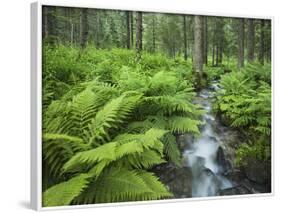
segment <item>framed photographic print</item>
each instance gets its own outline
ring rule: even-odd
[[[34,210],[135,203],[183,201],[244,196],[271,195],[273,190],[272,165],[272,36],[273,17],[233,16],[221,16],[217,14],[181,13],[170,11],[105,8],[81,5],[58,5],[39,2],[32,4],[32,39],[32,137],[31,148],[32,182],[31,199]]]

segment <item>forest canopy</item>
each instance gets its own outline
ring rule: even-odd
[[[263,19],[237,18],[178,14],[171,14],[64,7],[44,6],[42,12],[43,64],[43,97],[42,101],[43,115],[43,184],[42,189],[44,206],[53,206],[178,198],[176,190],[164,181],[159,173],[159,168],[168,165],[176,170],[184,166],[184,158],[179,139],[183,134],[199,139],[207,121],[203,119],[207,111],[202,104],[195,102],[202,91],[217,81],[219,89],[214,91],[211,111],[223,126],[242,134],[240,139],[235,144],[235,158],[232,169],[247,170],[253,164],[259,164],[269,168],[271,158],[271,21]]]

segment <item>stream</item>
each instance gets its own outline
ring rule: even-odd
[[[211,89],[204,89],[199,93],[195,103],[201,104],[206,112],[203,116],[203,122],[205,123],[201,128],[201,134],[199,138],[196,138],[192,141],[187,141],[189,147],[184,151],[183,156],[184,157],[186,166],[191,168],[192,176],[192,197],[198,197],[213,196],[217,195],[218,191],[233,187],[232,183],[226,178],[223,175],[226,169],[224,165],[221,165],[218,159],[218,152],[220,145],[220,139],[216,133],[215,135],[214,125],[215,119],[211,112],[212,107],[211,102],[212,98],[214,97]],[[211,88],[214,90],[219,90],[217,83],[214,83]]]
[[[270,184],[265,183],[263,179],[271,173],[267,168],[261,167],[264,165],[254,164],[244,170],[236,167],[234,164],[236,147],[243,141],[243,137],[238,131],[231,129],[228,125],[224,125],[219,117],[212,114],[212,102],[215,97],[215,92],[220,89],[217,82],[213,82],[211,86],[200,91],[195,98],[194,103],[201,105],[206,112],[201,116],[204,123],[200,128],[200,134],[197,138],[190,134],[177,135],[177,143],[182,155],[182,167],[177,167],[171,163],[165,163],[154,168],[154,171],[160,179],[174,195],[174,198],[205,197],[209,196],[238,195],[270,192],[271,188]],[[257,180],[260,176],[261,180]]]

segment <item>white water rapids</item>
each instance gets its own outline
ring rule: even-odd
[[[192,174],[192,197],[198,197],[213,196],[217,195],[218,191],[224,189],[232,187],[232,183],[222,175],[223,167],[217,163],[217,154],[219,146],[219,139],[214,132],[212,124],[216,120],[211,113],[211,101],[212,95],[210,90],[202,90],[199,94],[199,99],[200,103],[204,108],[207,112],[203,115],[203,119],[205,123],[201,130],[201,135],[198,139],[197,137],[194,142],[189,144],[189,148],[184,151],[184,156],[187,166],[191,168]],[[213,84],[213,89],[217,89],[216,84]]]

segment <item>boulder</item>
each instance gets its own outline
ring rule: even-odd
[[[254,182],[261,184],[265,184],[271,181],[271,166],[269,162],[262,162],[252,158],[248,158],[247,161],[247,162],[243,168],[246,175],[248,179]]]

